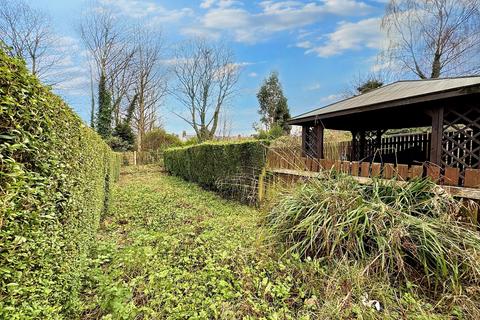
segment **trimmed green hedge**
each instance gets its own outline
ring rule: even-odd
[[[113,152],[94,131],[85,126],[79,117],[58,97],[28,72],[23,61],[11,58],[0,47],[0,319],[31,319],[72,318],[80,310],[79,295],[82,284],[82,278],[87,266],[87,253],[94,242],[101,215],[107,210],[111,183],[118,178],[121,157]]]
[[[165,150],[164,155],[164,163],[166,170],[170,173],[181,177],[189,181],[195,182],[207,188],[219,190],[220,189],[226,189],[221,186],[228,186],[229,191],[243,187],[247,185],[251,186],[250,182],[255,181],[265,165],[266,159],[267,141],[261,140],[249,140],[251,141],[231,142],[208,142],[193,146],[172,148]]]

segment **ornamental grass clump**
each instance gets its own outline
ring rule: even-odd
[[[267,221],[273,232],[286,246],[288,251],[299,253],[305,257],[324,257],[335,260],[346,258],[360,260],[367,264],[366,272],[379,272],[394,278],[414,279],[423,283],[430,288],[458,288],[463,283],[476,283],[480,275],[480,235],[472,224],[461,219],[467,209],[462,203],[449,196],[429,180],[415,180],[400,186],[392,181],[375,181],[370,185],[360,185],[352,177],[330,173],[317,179],[312,179],[281,195],[267,216]]]

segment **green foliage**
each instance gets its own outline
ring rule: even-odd
[[[283,128],[276,124],[275,124],[268,130],[262,130],[261,128],[255,136],[256,138],[264,140],[274,140],[283,136],[284,136],[284,132],[285,133]]]
[[[259,113],[261,116],[261,121],[266,127],[268,132],[274,125],[281,127],[285,133],[290,133],[291,128],[287,123],[290,117],[290,115],[286,97],[285,97],[278,77],[278,73],[272,72],[269,77],[265,80],[257,94],[257,98],[259,102]]]
[[[383,82],[380,81],[372,78],[373,79],[370,79],[365,82],[355,89],[358,91],[359,95],[360,94],[366,93],[375,89],[379,88],[383,86]]]
[[[192,137],[188,139],[182,143],[182,146],[188,146],[195,145],[200,143],[197,137],[195,136],[196,137]]]
[[[135,94],[129,104],[128,109],[127,107],[127,112],[125,116],[124,122],[130,126],[131,126],[131,122],[134,114],[136,103],[138,99],[138,94]]]
[[[111,136],[106,138],[108,145],[115,151],[122,152],[129,151],[133,150],[135,143],[135,135],[131,126],[131,123],[136,102],[139,95],[134,95],[134,96],[127,109],[127,112],[125,116],[115,127]]]
[[[110,92],[108,90],[106,84],[106,78],[104,73],[102,72],[100,76],[99,85],[98,83],[99,104],[97,116],[97,122],[95,127],[98,133],[105,139],[110,137],[112,129],[112,104]]]
[[[321,257],[338,260],[346,258],[362,261],[369,261],[369,269],[375,272],[385,274],[393,279],[413,279],[432,289],[458,290],[461,284],[477,283],[480,278],[480,263],[478,257],[480,250],[480,234],[475,231],[476,227],[469,223],[461,222],[457,218],[464,209],[462,203],[440,191],[434,183],[428,180],[415,180],[401,187],[390,181],[386,182],[376,181],[371,185],[361,185],[349,176],[336,175],[311,180],[290,192],[279,196],[279,200],[267,218],[272,230],[292,252],[299,252],[302,256]]]
[[[154,151],[163,150],[170,147],[178,146],[182,145],[181,140],[176,136],[172,134],[167,133],[163,128],[157,128],[146,133],[143,139],[142,145],[142,149],[147,151],[154,150]]]
[[[106,141],[112,149],[116,151],[128,151],[133,150],[134,145],[135,141],[135,135],[129,123],[125,121],[117,124],[113,131],[112,136]]]
[[[90,128],[95,129],[95,104],[93,96],[93,92],[92,94],[90,116]]]
[[[120,182],[115,188],[111,214],[103,221],[98,238],[98,245],[90,259],[90,272],[85,275],[89,285],[84,290],[83,319],[283,319],[451,319],[465,311],[453,304],[450,309],[438,309],[446,305],[419,298],[415,284],[402,288],[394,286],[374,273],[363,272],[366,266],[346,261],[332,264],[324,260],[300,259],[298,255],[284,254],[268,243],[269,231],[262,223],[263,213],[237,202],[225,200],[192,184],[175,177],[162,175],[157,166],[141,167],[127,167]],[[364,294],[381,302],[382,311],[378,312],[362,303]]]
[[[198,183],[204,187],[217,190],[233,196],[238,191],[241,198],[250,197],[242,200],[253,200],[254,195],[255,183],[258,176],[265,165],[266,157],[266,150],[268,142],[261,140],[255,140],[253,141],[229,142],[222,143],[218,142],[208,142],[192,146],[167,149],[164,153],[164,163],[166,170],[170,173],[181,177],[187,180]]]
[[[83,124],[80,118],[59,98],[27,71],[24,62],[7,56],[4,51],[0,50],[0,162],[0,319],[56,319],[73,317],[79,308],[79,293],[82,277],[87,266],[85,258],[95,236],[101,214],[108,209],[110,185],[119,175],[120,156],[113,153],[97,134]]]

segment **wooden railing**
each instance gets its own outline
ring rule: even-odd
[[[472,188],[480,188],[480,169],[466,168],[464,179],[461,179],[459,168],[449,167],[443,168],[426,162],[421,165],[412,165],[388,163],[366,162],[362,162],[341,160],[317,159],[306,157],[298,157],[296,152],[288,152],[285,150],[280,150],[270,149],[267,155],[267,165],[269,169],[287,169],[303,171],[316,172],[323,170],[334,170],[355,176],[362,177],[391,179],[394,178],[405,181],[419,177],[429,177],[441,185],[452,186],[458,186]]]

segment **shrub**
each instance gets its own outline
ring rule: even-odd
[[[225,194],[235,196],[241,191],[241,198],[250,197],[255,188],[258,176],[265,165],[266,159],[267,141],[258,140],[256,141],[228,142],[208,142],[192,146],[167,149],[164,153],[164,163],[166,170],[170,173],[181,177],[189,181],[195,182],[207,188],[221,191]]]
[[[101,214],[108,209],[110,185],[118,176],[120,158],[118,154],[114,154],[98,135],[84,125],[80,118],[59,98],[27,71],[24,62],[10,57],[0,48],[0,269],[0,319],[20,319],[71,318],[79,308],[78,299],[82,276],[86,267],[85,257],[95,237]]]
[[[130,150],[134,147],[128,141],[124,140],[120,137],[113,135],[105,139],[105,141],[109,146],[111,149],[117,152],[125,152]]]
[[[259,129],[256,135],[254,136],[258,139],[267,140],[274,140],[281,137],[285,135],[284,127],[283,129],[279,124],[275,124],[268,130]]]
[[[176,136],[172,134],[167,133],[164,129],[158,128],[153,130],[146,133],[143,139],[142,144],[142,150],[146,151],[151,150],[157,151],[159,150],[163,150],[170,147],[179,146],[182,144],[181,140]]]
[[[185,141],[182,142],[182,146],[189,146],[199,144],[199,141],[197,137],[195,136],[190,138],[189,138]]]
[[[312,180],[281,196],[267,217],[268,223],[288,249],[304,256],[325,257],[338,260],[345,257],[363,261],[371,261],[369,268],[391,276],[415,277],[431,288],[458,288],[458,284],[478,281],[480,274],[480,236],[472,224],[461,222],[457,217],[465,208],[462,204],[443,192],[430,180],[416,180],[401,187],[391,182],[376,181],[371,185],[360,185],[351,177],[341,175]]]
[[[107,139],[107,142],[112,149],[119,152],[123,152],[132,150],[134,146],[135,142],[135,135],[129,123],[125,122],[120,122],[122,123],[117,124],[113,131],[112,136]]]

